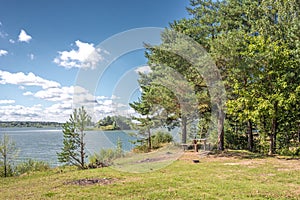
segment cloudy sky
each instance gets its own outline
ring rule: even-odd
[[[109,114],[129,114],[133,111],[128,109],[128,102],[136,99],[139,95],[139,90],[137,84],[137,72],[148,72],[147,61],[144,57],[144,50],[139,47],[146,43],[157,40],[157,28],[144,28],[149,27],[165,28],[174,20],[188,17],[185,10],[189,0],[91,0],[87,1],[79,0],[47,0],[43,1],[31,0],[24,1],[20,0],[0,0],[0,121],[24,120],[37,121],[52,121],[65,122],[72,111],[72,107],[75,103],[91,106],[94,120]]]

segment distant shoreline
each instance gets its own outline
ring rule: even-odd
[[[55,122],[36,121],[35,121],[0,121],[0,127],[3,128],[26,128],[24,127],[33,128],[53,128],[62,127],[63,123]]]

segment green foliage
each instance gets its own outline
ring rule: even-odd
[[[106,131],[117,130],[115,126],[113,125],[108,125],[104,126],[100,126],[100,129],[104,131]]]
[[[279,154],[282,155],[295,157],[299,157],[300,155],[300,147],[291,147],[289,148],[283,148],[279,150]]]
[[[1,170],[1,175],[2,173],[4,177],[10,176],[12,175],[12,171],[11,173],[13,163],[12,163],[14,159],[17,155],[18,154],[18,150],[14,141],[10,139],[10,138],[8,135],[4,134],[2,139],[0,141],[0,159],[1,166],[0,164]]]
[[[151,136],[151,142],[152,146],[150,150],[147,145],[147,143],[148,139],[143,140],[139,140],[139,141],[141,144],[134,146],[136,147],[132,150],[135,152],[138,153],[147,153],[151,151],[151,149],[158,149],[159,148],[163,146],[164,144],[169,143],[173,141],[173,138],[171,134],[167,132],[159,131],[158,131],[154,133],[155,134]]]
[[[271,154],[282,148],[289,148],[291,141],[299,140],[300,135],[294,134],[300,131],[299,96],[300,72],[299,68],[300,60],[299,54],[300,50],[299,42],[300,20],[299,16],[300,8],[299,1],[294,0],[274,2],[270,0],[260,1],[243,0],[239,1],[214,1],[198,0],[191,2],[191,6],[187,11],[192,15],[190,19],[180,20],[171,25],[171,28],[188,35],[200,43],[214,58],[218,67],[222,74],[227,88],[227,118],[243,126],[250,121],[243,133],[226,132],[228,142],[237,146],[242,135],[252,138],[251,131],[254,127],[259,130],[259,137],[256,142],[248,139],[247,147],[253,143],[257,145],[256,149],[263,153],[267,152]],[[241,144],[239,148],[243,148],[244,144]]]
[[[47,127],[61,127],[62,125],[61,123],[57,122],[45,122],[39,121],[41,122],[29,121],[1,121],[0,123],[0,127],[32,127],[40,128]]]
[[[173,138],[171,134],[167,132],[159,131],[157,131],[152,139],[153,149],[158,148],[162,146],[162,144],[169,143],[173,141]]]
[[[149,149],[147,144],[142,144],[135,146],[133,150],[133,152],[138,153],[147,153],[151,151],[151,149]]]
[[[227,124],[226,123],[225,130],[226,131],[225,138],[225,146],[226,148],[231,149],[240,150],[247,149],[247,137],[245,134],[244,128],[242,127],[236,127],[238,126],[233,127]]]
[[[107,116],[102,119],[98,121],[97,126],[99,128],[102,130],[129,130],[131,129],[130,122],[131,124],[130,119],[123,116]]]
[[[114,121],[111,116],[106,116],[108,117],[105,117],[101,120],[99,120],[98,125],[99,126],[105,126],[112,125]]]
[[[11,164],[7,164],[6,169],[3,164],[4,163],[0,163],[0,177],[11,177],[15,175],[13,166]],[[6,174],[5,172],[6,170]]]
[[[228,0],[222,1],[190,0],[190,8],[186,8],[191,17],[173,22],[161,35],[162,44],[158,46],[146,45],[146,56],[152,72],[145,74],[140,74],[139,82],[143,90],[142,97],[138,102],[132,104],[134,109],[142,115],[144,119],[159,119],[161,125],[173,127],[181,123],[182,131],[182,143],[186,142],[187,133],[186,128],[189,120],[194,118],[182,108],[184,100],[191,99],[191,94],[195,94],[197,102],[196,106],[191,104],[187,110],[196,110],[199,118],[221,118],[225,111],[222,106],[218,105],[219,111],[218,116],[210,116],[209,112],[215,108],[210,102],[211,98],[218,102],[222,98],[222,94],[216,97],[209,93],[206,85],[211,86],[208,82],[215,74],[209,73],[203,78],[193,63],[189,63],[188,59],[201,57],[184,42],[176,43],[178,39],[174,31],[185,34],[197,42],[212,56],[225,84],[228,100],[226,104],[227,120],[231,124],[236,123],[240,131],[233,131],[227,128],[225,134],[222,120],[218,120],[211,128],[211,134],[205,137],[212,141],[216,141],[219,150],[223,150],[224,144],[224,134],[226,138],[226,147],[241,149],[245,148],[271,154],[281,150],[297,146],[293,141],[300,141],[300,78],[300,48],[299,44],[300,20],[300,2],[296,0],[280,1],[275,2],[271,0],[260,1],[244,0],[238,1]],[[200,127],[201,133],[205,132],[210,121],[206,120]],[[185,83],[192,88],[188,94],[178,90],[186,91]],[[189,51],[189,56],[185,57],[179,54],[183,50]],[[145,128],[150,126],[150,122],[142,124]],[[258,130],[258,136],[253,135],[254,130]],[[199,61],[197,65],[201,66],[205,63]],[[149,133],[149,145],[151,137]]]
[[[24,162],[21,163],[16,166],[14,170],[15,172],[15,174],[20,175],[26,173],[34,172],[39,171],[46,171],[50,169],[50,165],[47,163],[43,161],[37,161],[30,159],[28,161]]]
[[[84,137],[85,135],[84,131],[86,128],[90,123],[91,118],[87,113],[83,106],[77,110],[78,109],[74,109],[73,113],[70,117],[68,121],[63,125],[63,145],[62,149],[60,153],[57,153],[59,162],[65,163],[68,164],[75,165],[82,169],[86,168],[85,161],[86,156],[85,147]]]
[[[119,137],[118,139],[116,149],[101,149],[99,153],[95,153],[89,157],[90,164],[88,165],[98,167],[99,165],[104,166],[109,166],[113,164],[113,160],[124,156],[124,152],[122,148],[122,142]]]

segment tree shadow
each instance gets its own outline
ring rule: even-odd
[[[230,150],[220,151],[214,150],[216,151],[211,151],[211,152],[207,154],[210,155],[217,157],[238,158],[236,159],[261,159],[271,157],[276,157],[274,156],[266,155],[264,154],[251,152],[246,150]]]

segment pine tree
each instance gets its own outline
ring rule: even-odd
[[[77,110],[78,109],[74,109],[73,113],[70,117],[68,121],[63,125],[63,146],[61,152],[57,154],[59,162],[65,163],[77,166],[82,169],[86,168],[85,161],[86,156],[84,139],[85,135],[84,131],[89,124],[90,124],[91,118],[87,113],[83,106],[82,107]]]

